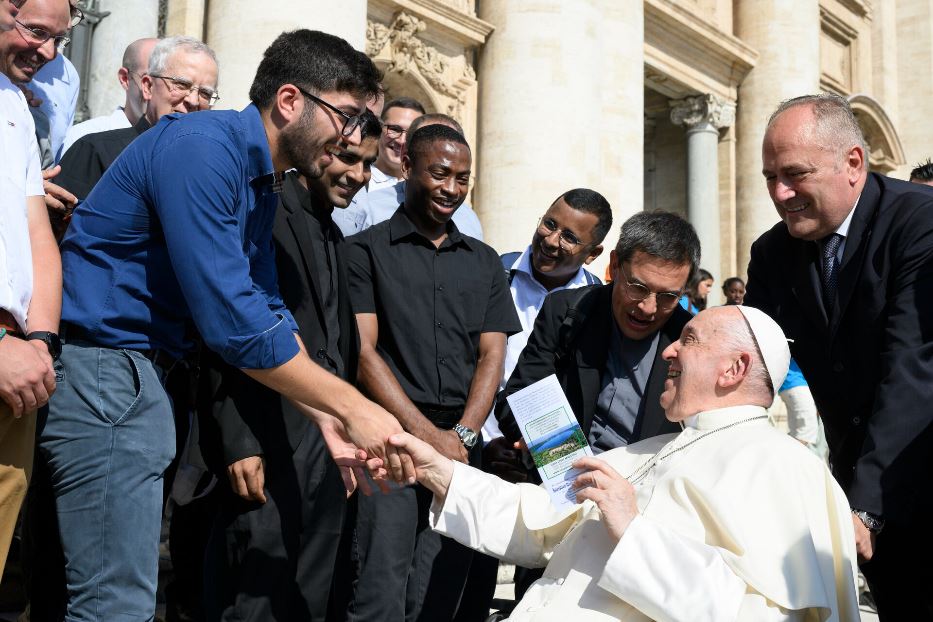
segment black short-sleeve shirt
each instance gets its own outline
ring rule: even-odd
[[[518,333],[521,329],[499,256],[490,246],[460,233],[453,222],[448,223],[448,236],[439,247],[417,232],[401,206],[391,218],[347,239],[351,299],[355,313],[376,313],[379,325],[377,349],[410,399],[418,406],[426,408],[459,408],[465,405],[476,366],[480,335],[485,332]]]

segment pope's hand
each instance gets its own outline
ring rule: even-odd
[[[454,467],[453,461],[436,451],[433,447],[410,434],[404,432],[390,437],[390,443],[410,457],[414,464],[417,481],[433,492],[438,501],[442,502],[447,493],[452,477]]]
[[[581,503],[585,500],[593,501],[600,510],[603,522],[611,538],[616,542],[623,536],[626,529],[638,513],[635,490],[630,483],[603,460],[589,457],[576,460],[572,466],[583,471],[574,481],[574,488],[579,489],[576,495],[577,502]]]

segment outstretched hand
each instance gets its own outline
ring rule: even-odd
[[[397,420],[383,408],[373,402],[365,401],[366,409],[358,412],[346,424],[347,437],[353,444],[366,452],[367,457],[382,459],[384,466],[393,480],[402,484],[411,484],[415,482],[415,470],[411,457],[388,442],[390,436],[403,431]]]
[[[585,457],[575,461],[572,466],[585,471],[574,480],[574,488],[578,490],[576,497],[577,502],[581,503],[585,500],[591,500],[596,504],[602,514],[602,521],[612,539],[617,542],[623,536],[626,529],[638,513],[635,489],[629,482],[603,460],[591,457]]]
[[[413,462],[417,481],[433,492],[438,501],[442,501],[446,496],[453,474],[453,461],[438,452],[428,444],[412,435],[404,432],[392,435],[389,439],[390,444],[405,453]]]
[[[368,473],[383,493],[390,492],[386,482],[387,472],[383,465],[382,459],[376,457],[367,459],[367,453],[351,442],[344,426],[337,418],[322,414],[322,418],[317,419],[324,440],[329,452],[340,470],[347,496],[351,496],[357,488],[365,495],[369,496],[374,492],[369,482]]]

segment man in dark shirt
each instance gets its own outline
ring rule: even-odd
[[[345,493],[353,491],[353,474],[340,458],[353,456],[354,450],[329,429],[315,426],[282,397],[214,357],[209,365],[202,365],[203,378],[201,446],[213,469],[230,483],[221,493],[221,509],[206,557],[206,620],[319,620],[324,619],[343,521]],[[305,348],[324,369],[351,382],[356,378],[359,342],[349,296],[342,235],[330,217],[334,208],[345,208],[370,177],[370,169],[376,157],[381,126],[375,114],[366,113],[359,145],[342,144],[333,152],[334,159],[319,179],[306,179],[294,173],[286,176],[273,230],[279,288],[286,306],[295,317]]]
[[[37,432],[42,456],[51,465],[69,593],[68,619],[150,618],[154,616],[163,472],[175,453],[172,411],[161,381],[178,359],[195,348],[190,334],[198,332],[206,347],[256,380],[291,399],[301,412],[326,426],[321,411],[340,420],[351,442],[387,463],[398,481],[406,480],[407,457],[385,447],[388,436],[401,428],[395,418],[342,380],[313,363],[297,334],[297,325],[278,292],[271,233],[284,171],[294,168],[307,177],[320,177],[340,139],[356,144],[365,103],[380,91],[379,72],[368,58],[337,37],[304,29],[280,34],[264,55],[249,93],[252,103],[243,110],[167,116],[132,143],[108,170],[83,204],[79,205],[62,245],[65,288],[62,313],[65,342],[57,370],[63,379],[46,421]]]
[[[163,115],[174,113],[182,114],[209,109],[219,98],[216,90],[218,67],[215,54],[207,45],[191,37],[177,36],[160,40],[152,51],[148,72],[141,78],[143,99],[147,102],[146,111],[134,126],[89,134],[76,141],[65,154],[60,163],[62,170],[55,183],[73,193],[79,200],[84,200],[109,167],[129,144],[140,134],[156,124]]]
[[[478,460],[477,434],[491,406],[501,374],[507,336],[521,330],[499,259],[493,248],[461,234],[450,218],[466,197],[471,166],[471,152],[462,135],[445,125],[431,125],[414,132],[403,160],[403,172],[407,182],[405,201],[391,218],[351,238],[348,256],[352,299],[361,337],[359,383],[362,389],[397,416],[403,427],[451,458],[464,462]],[[348,611],[348,620],[391,621],[423,619],[438,622],[453,619],[469,568],[470,554],[465,548],[432,532],[426,521],[431,494],[421,487],[407,487],[386,495],[359,498],[355,550],[359,575]]]

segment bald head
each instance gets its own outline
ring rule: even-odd
[[[134,41],[127,46],[124,53],[121,67],[118,71],[118,80],[126,92],[124,111],[130,124],[134,126],[145,111],[146,106],[141,85],[142,76],[147,73],[149,61],[152,51],[159,40],[155,38],[143,38]]]
[[[779,117],[791,110],[803,113],[801,125],[804,125],[812,140],[825,148],[832,149],[841,161],[852,147],[859,147],[864,153],[869,150],[861,129],[851,107],[846,99],[833,93],[801,96],[782,102],[769,119],[766,131],[770,131]],[[867,168],[867,158],[861,164]]]

